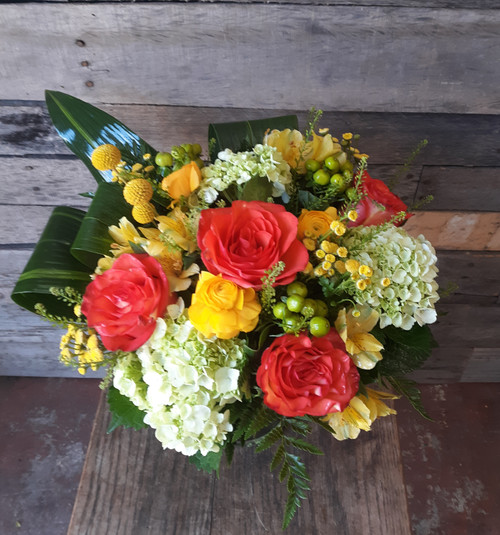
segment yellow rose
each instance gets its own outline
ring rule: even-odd
[[[162,189],[166,191],[172,199],[177,200],[181,198],[181,196],[188,197],[192,192],[198,188],[201,182],[201,170],[193,161],[178,170],[165,177],[162,182]]]
[[[223,279],[221,275],[215,276],[207,272],[201,272],[195,292],[192,297],[192,303],[188,310],[189,318],[192,324],[205,336],[209,338],[213,336],[223,339],[229,339],[238,335],[241,331],[246,332],[252,331],[257,325],[261,307],[257,300],[256,292],[250,288],[245,289],[228,280]]]
[[[298,227],[297,238],[302,241],[305,238],[311,238],[316,239],[320,236],[329,232],[331,223],[337,218],[337,211],[333,206],[324,211],[310,211],[303,209],[301,214],[298,219]]]

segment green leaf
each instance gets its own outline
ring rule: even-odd
[[[34,312],[34,306],[38,303],[43,303],[50,314],[69,317],[75,317],[71,306],[53,296],[50,291],[51,287],[63,288],[69,286],[83,293],[90,280],[91,270],[73,257],[70,251],[70,247],[79,230],[85,214],[83,211],[67,207],[57,207],[53,211],[45,228],[34,250],[11,295],[14,302],[30,311]]]
[[[318,455],[322,455],[324,454],[320,449],[313,445],[307,442],[302,439],[293,437],[287,437],[287,442],[296,448],[307,452],[311,454]]]
[[[280,444],[275,453],[272,460],[270,467],[270,471],[272,471],[279,467],[282,462],[283,462],[285,455],[285,449],[283,444]]]
[[[423,417],[428,420],[433,421],[426,411],[422,403],[421,392],[414,381],[401,377],[387,377],[386,380],[396,392],[406,397],[414,409]]]
[[[256,452],[260,452],[265,450],[269,448],[279,440],[283,437],[281,428],[279,427],[274,428],[266,434],[255,441],[256,447]]]
[[[110,433],[120,426],[127,428],[132,428],[138,430],[147,426],[144,422],[145,412],[140,410],[130,399],[123,395],[114,387],[110,387],[107,398],[112,417],[107,433]]]
[[[310,209],[311,206],[317,206],[321,204],[321,199],[312,193],[308,191],[304,190],[299,190],[298,195],[298,199],[303,208]]]
[[[153,159],[158,152],[122,123],[107,113],[83,101],[64,93],[53,91],[46,91],[45,94],[47,107],[53,123],[57,131],[66,144],[75,155],[79,157],[88,168],[98,183],[103,182],[110,182],[112,178],[111,171],[99,171],[93,167],[90,159],[92,152],[97,146],[109,143],[119,148],[123,160],[129,164],[143,161],[143,154],[150,153]]]
[[[204,471],[210,473],[216,471],[217,477],[219,476],[220,464],[222,458],[223,450],[222,446],[218,452],[209,452],[204,456],[199,452],[189,457],[189,462],[197,467],[198,470]]]
[[[265,405],[261,405],[259,409],[255,412],[253,417],[249,424],[247,429],[245,432],[245,440],[255,435],[260,431],[269,425],[273,424],[280,417],[275,412],[269,409]]]
[[[411,372],[421,367],[424,362],[430,355],[433,347],[437,345],[427,324],[423,326],[414,325],[411,330],[407,331],[390,326],[383,329],[373,329],[372,334],[384,344],[383,359],[376,365],[376,370],[381,376],[403,375]]]
[[[109,234],[108,227],[112,225],[117,225],[121,217],[125,216],[132,221],[131,211],[132,207],[126,202],[123,196],[123,191],[120,185],[115,183],[102,183],[98,187],[93,200],[84,218],[80,229],[71,248],[72,254],[81,262],[94,269],[100,257],[109,254],[111,244],[113,240]]]
[[[209,146],[210,158],[213,163],[219,152],[227,148],[235,152],[251,150],[256,144],[262,143],[266,131],[274,129],[283,130],[287,128],[294,129],[298,129],[298,118],[294,115],[283,116],[249,121],[226,123],[210,124],[208,135],[210,142]]]
[[[267,177],[255,177],[250,180],[246,182],[242,190],[240,197],[241,200],[250,201],[261,201],[266,200],[272,196],[272,192],[273,188],[272,184]]]

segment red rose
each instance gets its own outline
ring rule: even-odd
[[[362,225],[366,226],[377,225],[390,221],[395,215],[401,212],[406,212],[407,206],[399,197],[392,193],[386,184],[380,180],[371,178],[366,171],[363,176],[362,185],[362,189],[366,195],[357,205],[354,209],[358,212],[358,217],[356,221],[349,224],[350,227],[358,226]],[[396,222],[394,226],[400,226],[413,214],[407,214],[405,218]]]
[[[345,345],[335,329],[331,329],[326,336],[319,338],[311,338],[303,333],[298,336],[288,334],[278,338],[263,353],[260,366],[257,372],[257,383],[264,393],[264,403],[275,412],[290,417],[307,415],[322,416],[330,413],[343,411],[357,391],[359,384],[359,373],[351,358],[345,351]]]
[[[82,312],[87,318],[89,326],[95,328],[99,334],[105,347],[109,350],[134,351],[147,341],[155,329],[157,318],[163,316],[168,304],[173,303],[174,297],[170,292],[167,279],[158,261],[147,254],[123,254],[114,261],[111,268],[95,278],[87,287],[83,298]]]
[[[244,288],[261,289],[265,272],[280,261],[285,262],[285,270],[276,278],[276,284],[285,285],[293,281],[297,273],[304,270],[308,261],[308,252],[304,246],[297,238],[298,219],[281,205],[256,201],[235,201],[230,208],[207,209],[201,212],[198,235],[198,244],[202,252],[202,259],[208,271],[215,275],[221,274],[224,278],[231,281]]]

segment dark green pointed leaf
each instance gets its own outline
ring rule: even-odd
[[[114,387],[109,388],[107,399],[112,416],[112,419],[106,433],[110,433],[120,426],[127,428],[132,428],[138,430],[147,427],[144,421],[145,412],[140,410],[130,399],[123,395]]]
[[[81,262],[94,270],[100,257],[109,254],[110,246],[113,241],[108,232],[108,226],[117,225],[121,217],[125,216],[132,221],[131,206],[124,200],[121,186],[115,183],[102,183],[98,187],[93,200],[84,219],[71,249],[72,254]]]
[[[242,190],[240,198],[241,200],[250,201],[259,201],[266,200],[272,196],[273,186],[267,177],[254,177],[246,183]]]
[[[47,107],[55,128],[68,147],[79,157],[88,168],[98,183],[111,181],[111,171],[99,171],[92,166],[90,158],[92,152],[97,146],[109,143],[118,147],[122,155],[122,159],[129,164],[143,161],[142,157],[146,153],[152,154],[153,159],[157,152],[148,144],[121,122],[103,111],[83,101],[64,93],[53,91],[46,91],[45,94]]]
[[[57,207],[53,212],[32,254],[11,295],[12,299],[21,306],[33,312],[36,303],[43,303],[50,314],[69,317],[73,316],[72,307],[54,297],[50,292],[51,287],[63,288],[69,286],[83,293],[85,288],[90,281],[91,270],[72,256],[70,250],[71,245],[79,230],[85,214],[83,211],[67,207]]]
[[[209,124],[209,136],[210,158],[213,163],[219,152],[224,149],[228,148],[235,152],[251,150],[254,145],[262,142],[265,134],[268,129],[275,129],[282,130],[287,128],[294,129],[298,129],[298,118],[294,115],[284,116],[257,120],[227,123]]]
[[[215,471],[218,477],[219,474],[220,464],[222,457],[223,452],[223,448],[220,448],[219,452],[209,452],[204,456],[199,452],[189,457],[189,462],[195,465],[198,469],[210,473]]]

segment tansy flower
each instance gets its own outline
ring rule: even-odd
[[[375,326],[379,318],[379,314],[368,306],[358,306],[356,309],[356,318],[352,309],[348,311],[341,309],[338,314],[335,326],[339,334],[346,345],[346,349],[349,354],[358,368],[365,369],[372,369],[382,358],[381,350],[383,346],[370,332]]]
[[[334,207],[330,207],[323,211],[310,211],[303,209],[298,219],[297,239],[302,240],[306,237],[315,239],[329,231],[331,223],[338,217],[337,211]]]
[[[373,423],[377,418],[395,414],[397,412],[385,404],[383,400],[397,399],[398,396],[383,392],[376,391],[370,388],[366,388],[366,395],[359,393],[351,399],[349,405],[344,411],[330,414],[322,419],[333,429],[335,438],[339,440],[352,439],[357,438],[361,430],[370,431]]]
[[[192,297],[192,303],[188,310],[189,318],[194,327],[208,338],[215,336],[220,339],[229,339],[235,337],[241,332],[250,332],[256,327],[261,309],[260,305],[257,300],[257,293],[251,288],[242,288],[230,281],[223,279],[221,275],[216,276],[202,271],[195,292]]]

